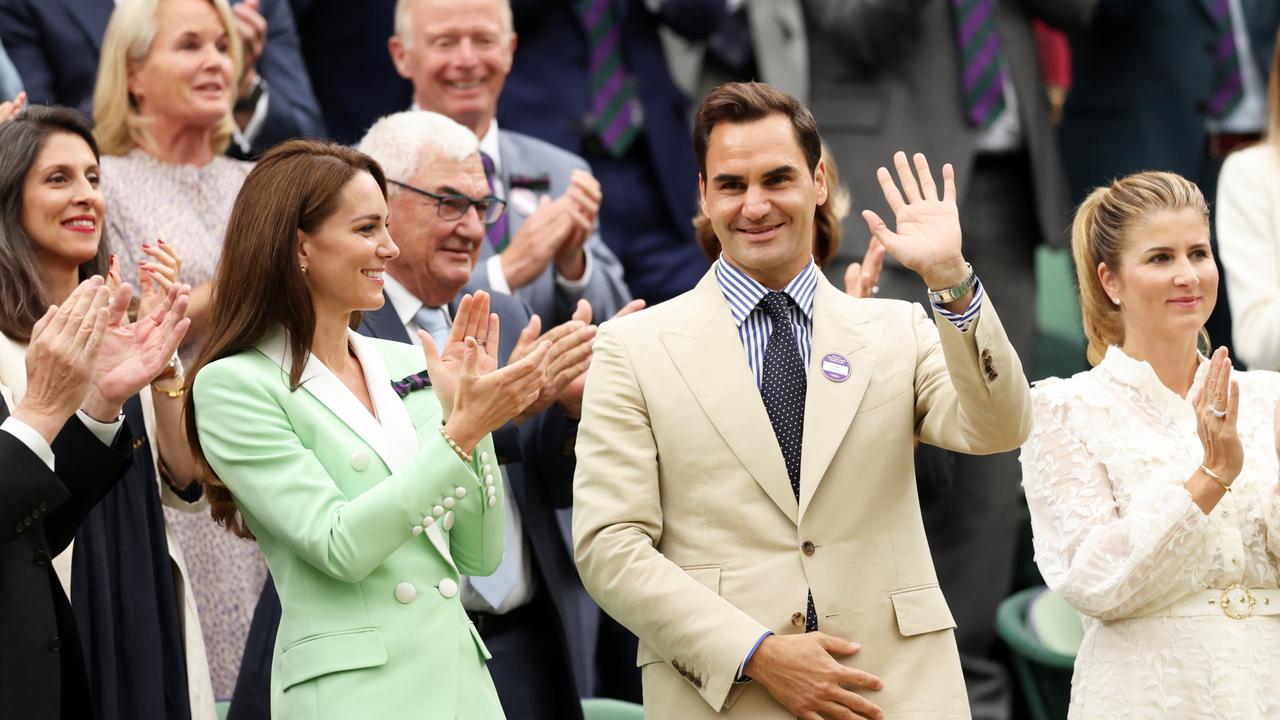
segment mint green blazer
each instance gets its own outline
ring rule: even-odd
[[[442,411],[430,387],[398,398],[390,383],[424,369],[422,352],[413,346],[350,335],[350,343],[362,365],[376,417],[315,356],[308,359],[298,391],[287,388],[291,359],[282,329],[251,349],[209,364],[198,373],[193,389],[200,444],[210,465],[231,492],[246,523],[258,539],[282,602],[282,617],[273,655],[272,718],[295,720],[350,718],[502,719],[503,714],[484,662],[491,657],[458,598],[460,575],[491,575],[502,558],[504,499],[491,440],[486,436],[467,465],[458,457],[439,433]]]

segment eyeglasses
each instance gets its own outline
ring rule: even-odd
[[[463,218],[471,207],[474,206],[480,219],[487,225],[495,223],[505,211],[506,201],[494,195],[476,199],[457,194],[437,194],[394,180],[388,180],[389,183],[427,198],[436,203],[438,216],[443,220],[454,221]]]

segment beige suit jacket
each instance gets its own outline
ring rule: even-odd
[[[573,521],[576,559],[586,587],[604,609],[639,637],[646,717],[655,718],[777,718],[790,717],[758,683],[734,684],[740,664],[763,632],[802,633],[807,593],[811,588],[821,631],[860,642],[862,651],[841,662],[881,676],[885,690],[865,693],[892,717],[969,718],[950,611],[938,586],[921,520],[914,478],[913,432],[925,442],[967,453],[995,453],[1019,447],[1031,425],[1028,383],[988,298],[975,325],[963,335],[944,319],[935,325],[915,303],[850,298],[819,277],[814,303],[799,503],[792,492],[781,454],[727,304],[711,270],[695,289],[669,302],[602,326],[597,339],[578,438]],[[852,367],[848,379],[836,383],[821,374],[821,360],[831,352],[844,356]]]

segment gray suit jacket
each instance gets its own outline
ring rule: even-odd
[[[748,25],[760,80],[770,84],[806,103],[809,91],[808,45],[805,32],[803,12],[800,0],[745,0]],[[707,92],[723,82],[749,79],[729,77],[715,71],[704,63],[706,42],[690,40],[666,28],[661,28],[662,40],[673,80],[692,100],[695,109]]]
[[[537,195],[548,193],[555,198],[568,190],[571,171],[578,168],[590,173],[590,168],[582,158],[536,138],[510,131],[499,130],[499,147],[502,182],[506,190],[508,228],[513,236],[536,206],[536,198],[533,203],[514,201],[513,192],[531,199],[530,189]],[[554,263],[532,282],[514,293],[542,318],[544,328],[568,321],[579,297],[590,301],[596,322],[609,318],[632,298],[624,280],[622,264],[601,239],[598,225],[585,244],[593,266],[588,284],[579,293],[565,291],[556,283]],[[487,260],[494,254],[491,244],[484,242],[468,288],[493,292],[488,278]],[[536,188],[544,179],[548,185]]]
[[[956,45],[950,6],[946,0],[804,0],[809,31],[811,92],[810,107],[840,169],[841,178],[851,189],[854,209],[871,208],[886,218],[891,217],[875,177],[875,167],[890,166],[894,151],[924,152],[937,172],[945,161],[953,164],[962,201],[976,153],[980,131],[969,125],[964,117]],[[1033,40],[1031,21],[1033,14],[1057,26],[1072,27],[1086,23],[1094,0],[997,0],[997,20],[1003,56],[1014,83],[1026,147],[1030,152],[1041,237],[1027,239],[1066,247],[1069,208],[1054,129],[1049,120],[1047,99]],[[844,244],[833,267],[843,273],[845,263],[862,256],[867,244],[863,241]],[[866,238],[866,227],[858,212],[851,212],[844,223],[847,238]]]
[[[22,83],[16,69],[0,43],[0,102],[11,100],[23,89]]]

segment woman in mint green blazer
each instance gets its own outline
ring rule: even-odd
[[[484,663],[489,654],[459,601],[459,575],[490,575],[502,557],[504,500],[489,434],[533,401],[541,384],[545,346],[523,361],[496,370],[497,315],[489,316],[487,295],[463,298],[449,341],[439,354],[425,336],[426,358],[410,345],[367,339],[351,331],[357,311],[379,308],[383,301],[382,270],[399,252],[387,232],[386,182],[376,162],[353,150],[324,142],[295,140],[265,154],[243,184],[228,226],[224,253],[215,278],[209,328],[197,363],[185,426],[206,474],[204,482],[214,516],[236,534],[258,538],[284,607],[272,665],[273,718],[423,718],[492,720],[504,716]]]

